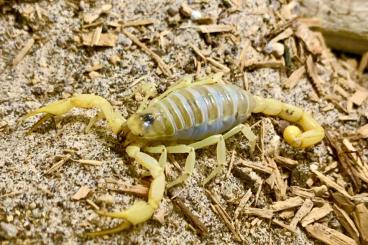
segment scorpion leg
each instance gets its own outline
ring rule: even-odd
[[[224,134],[224,136],[223,136],[225,140],[230,137],[240,132],[248,139],[250,147],[250,153],[253,154],[256,145],[257,137],[252,131],[250,126],[247,124],[239,124]]]
[[[325,134],[323,128],[310,114],[295,106],[283,103],[279,101],[272,99],[265,99],[254,95],[255,102],[255,106],[253,110],[254,114],[255,113],[261,112],[268,115],[278,116],[283,119],[292,122],[294,122],[304,129],[303,133],[298,127],[291,125],[287,127],[284,131],[283,135],[286,142],[292,146],[298,148],[305,148],[313,145],[319,143],[323,139]]]
[[[186,145],[178,145],[174,146],[168,146],[167,148],[167,152],[170,153],[188,153],[188,155],[185,164],[184,173],[176,179],[173,181],[167,184],[167,187],[170,188],[178,184],[185,182],[192,173],[194,169],[195,163],[195,150],[193,147]]]
[[[160,167],[165,168],[165,166],[167,162],[167,150],[165,146],[163,145],[159,145],[161,146],[145,147],[144,146],[143,151],[148,152],[146,153],[161,154],[159,159],[159,163]]]
[[[62,115],[74,108],[96,108],[100,109],[103,115],[107,120],[109,125],[114,133],[118,133],[125,122],[125,120],[119,112],[115,111],[110,103],[105,99],[99,96],[87,94],[80,94],[82,95],[77,95],[70,98],[57,101],[47,105],[43,107],[30,112],[21,118],[20,121],[22,121],[30,117],[40,113],[45,113],[53,115]],[[92,118],[92,122],[90,124],[96,120]],[[97,120],[101,116],[97,116]]]
[[[195,143],[189,145],[195,149],[197,149],[204,148],[211,145],[217,144],[216,150],[217,162],[215,169],[206,177],[202,183],[202,186],[206,184],[218,174],[219,174],[226,165],[226,148],[225,144],[224,137],[223,135],[214,135]]]
[[[163,197],[166,183],[165,178],[164,170],[157,161],[157,160],[147,154],[140,151],[140,147],[136,146],[129,146],[125,149],[128,155],[133,158],[145,168],[148,169],[153,179],[151,183],[148,195],[148,201],[137,201],[130,207],[123,211],[119,212],[98,212],[99,215],[115,218],[121,218],[127,220],[115,228],[108,229],[98,232],[90,232],[85,235],[92,236],[97,236],[100,234],[110,234],[118,232],[129,227],[131,223],[133,225],[145,222],[151,218],[154,212],[158,207]],[[162,165],[165,163],[161,163]],[[161,153],[165,154],[164,152]]]

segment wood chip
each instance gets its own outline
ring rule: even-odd
[[[271,40],[270,39],[269,43],[276,43],[289,37],[293,34],[293,32],[292,28],[289,27],[287,28],[282,32],[276,36]]]
[[[270,167],[265,165],[265,164],[249,161],[241,159],[240,160],[240,164],[243,166],[245,166],[253,169],[254,170],[269,174],[272,174],[274,172],[273,168]]]
[[[242,213],[249,215],[251,215],[267,219],[272,219],[274,212],[273,210],[269,209],[251,208],[253,207],[245,207],[242,211]]]
[[[350,101],[359,106],[361,106],[363,103],[368,97],[368,90],[364,89],[360,89],[358,90],[354,93],[350,99]]]
[[[339,185],[332,180],[331,179],[320,172],[311,168],[311,170],[315,175],[316,173],[317,177],[329,187],[334,189],[342,194],[346,197],[350,199],[352,198],[350,194],[346,192],[344,188]]]
[[[320,54],[322,53],[323,49],[323,47],[315,33],[310,30],[307,25],[300,23],[297,27],[296,31],[295,32],[295,36],[296,36],[302,40],[305,44],[305,45],[310,52],[315,55]]]
[[[339,232],[324,225],[317,223],[314,224],[306,226],[306,229],[309,234],[318,240],[319,240],[327,244],[334,245],[357,245],[357,243],[351,238]]]
[[[31,39],[27,40],[23,47],[15,57],[12,63],[12,65],[13,67],[20,63],[25,56],[30,50],[34,44],[35,40],[33,38],[29,38]]]
[[[301,224],[304,227],[326,216],[331,212],[333,211],[332,207],[327,203],[325,203],[321,208],[317,207],[313,208],[309,214],[302,219]]]
[[[190,210],[178,196],[171,200],[180,208],[184,215],[189,221],[189,222],[193,224],[199,234],[204,235],[208,234],[208,230],[206,226],[204,224],[199,218],[199,217],[192,213]]]
[[[303,65],[293,72],[288,79],[283,82],[282,86],[286,88],[290,89],[294,88],[297,83],[299,82],[302,77],[306,72],[305,66]]]
[[[118,189],[108,189],[110,190],[130,194],[141,197],[147,197],[148,195],[149,189],[147,186],[141,185],[137,184],[139,185],[127,186],[125,186],[117,188]]]
[[[357,129],[357,133],[363,138],[368,138],[368,124],[365,124],[365,125]]]
[[[102,5],[97,7],[86,13],[85,13],[83,18],[84,22],[88,24],[93,22],[98,19],[101,14],[106,13],[111,10],[112,6],[111,4],[104,4]]]
[[[245,68],[251,70],[263,68],[273,68],[277,69],[285,67],[285,65],[283,61],[279,60],[274,60],[258,61],[250,60],[246,62],[245,62],[243,66]]]
[[[213,33],[226,32],[230,32],[234,31],[234,26],[232,25],[218,24],[220,25],[202,25],[197,27],[200,32],[205,33]]]
[[[102,161],[94,160],[82,159],[78,159],[80,160],[73,160],[76,162],[83,164],[95,166],[101,166],[103,162]]]
[[[53,165],[46,171],[45,170],[45,174],[49,174],[53,172],[63,166],[67,161],[71,159],[71,155],[67,155],[63,157],[63,158]]]
[[[276,162],[277,163],[284,166],[289,168],[293,168],[298,165],[298,161],[285,157],[283,157],[278,155],[274,157],[274,159]]]
[[[275,219],[272,220],[272,222],[292,232],[294,232],[293,228],[292,230],[291,227],[280,220],[275,218]]]
[[[88,46],[98,46],[113,47],[116,45],[117,39],[117,35],[113,33],[100,33],[101,28],[95,28],[97,29],[93,32],[85,33],[82,34],[83,45]]]
[[[211,206],[217,214],[221,217],[225,224],[231,232],[233,235],[235,240],[239,242],[243,241],[242,240],[240,235],[237,231],[235,227],[231,221],[231,219],[229,215],[222,207],[217,199],[214,195],[214,194],[209,191],[210,190],[205,190],[207,194],[215,205],[210,204],[212,205]]]
[[[200,49],[193,45],[194,44],[189,44],[189,46],[193,49],[194,53],[198,55],[203,61],[206,61],[207,60],[205,56]]]
[[[124,22],[123,23],[122,27],[124,28],[126,27],[143,26],[154,24],[155,20],[150,18],[148,18],[146,19],[132,20]]]
[[[323,97],[326,94],[324,89],[323,86],[324,82],[319,76],[317,73],[317,70],[315,65],[313,61],[312,55],[309,55],[306,61],[307,70],[308,74],[312,80],[313,84],[315,87],[319,96]]]
[[[275,202],[271,205],[272,211],[273,209],[276,213],[277,212],[288,209],[297,207],[302,205],[303,203],[303,199],[297,196],[298,197],[293,197],[288,199],[284,201],[281,201]]]
[[[252,195],[251,189],[248,189],[248,190],[241,199],[238,206],[235,211],[234,214],[234,219],[235,221],[238,217],[240,213],[246,205]]]
[[[133,34],[127,31],[123,30],[121,31],[129,38],[138,46],[145,52],[149,55],[154,59],[161,70],[166,76],[171,77],[172,75],[170,69],[164,62],[161,58],[159,58],[161,57],[151,50],[143,43]]]
[[[340,223],[342,225],[349,235],[351,237],[356,241],[359,241],[359,237],[360,235],[358,230],[353,221],[349,216],[347,212],[342,209],[335,204],[333,206],[334,213],[336,217]]]
[[[207,58],[206,60],[211,64],[216,67],[218,68],[225,73],[225,74],[230,72],[230,69],[226,66],[215,60],[211,58]]]
[[[364,203],[359,203],[361,204],[356,205],[353,215],[354,219],[361,236],[362,242],[364,245],[368,244],[368,210]]]
[[[273,173],[275,180],[275,188],[274,188],[277,200],[283,200],[286,198],[286,194],[287,186],[284,181],[281,175],[280,171],[277,166],[277,165],[273,159],[267,158],[267,161],[269,164],[273,169]]]
[[[89,186],[83,186],[72,196],[72,200],[80,200],[86,198],[90,191],[92,191],[87,187]]]
[[[311,211],[313,207],[313,203],[310,199],[306,199],[303,204],[296,213],[295,215],[290,223],[290,226],[295,232],[297,224]]]

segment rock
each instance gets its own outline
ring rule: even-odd
[[[1,222],[0,225],[1,229],[0,236],[3,236],[8,239],[16,237],[18,230],[16,226],[12,224],[3,222]]]

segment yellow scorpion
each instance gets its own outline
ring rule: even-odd
[[[150,172],[153,179],[149,188],[148,201],[137,201],[131,206],[122,212],[97,212],[101,215],[125,220],[116,227],[101,231],[86,233],[92,236],[116,233],[129,227],[146,221],[151,218],[154,212],[159,206],[164,194],[165,189],[184,182],[191,174],[195,166],[195,150],[216,144],[217,165],[213,171],[204,179],[203,184],[208,182],[223,170],[226,164],[226,153],[225,140],[241,131],[249,141],[251,152],[255,149],[256,137],[247,124],[243,124],[251,113],[263,113],[267,115],[276,116],[299,125],[305,131],[303,132],[296,126],[289,125],[284,131],[283,136],[287,143],[296,148],[305,148],[318,143],[324,138],[324,130],[310,114],[297,107],[272,99],[267,99],[252,95],[248,92],[234,85],[222,83],[220,73],[194,81],[193,76],[186,76],[173,85],[165,92],[149,102],[147,95],[136,113],[127,120],[123,118],[121,114],[113,109],[112,105],[105,99],[99,96],[88,94],[83,94],[55,102],[28,113],[22,119],[41,113],[46,113],[40,121],[51,116],[65,114],[73,108],[96,108],[100,110],[96,117],[91,120],[87,128],[91,127],[97,120],[105,118],[113,132],[119,137],[125,139],[126,153]],[[172,182],[166,184],[164,171],[168,153],[187,153],[184,173]],[[160,153],[159,161],[145,153]]]

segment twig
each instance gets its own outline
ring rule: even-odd
[[[229,214],[224,210],[217,199],[209,190],[205,190],[208,195],[215,204],[216,205],[211,205],[216,213],[221,217],[225,224],[232,233],[233,234],[236,241],[240,242],[242,241],[241,237],[236,230],[236,229],[232,222],[231,221]]]
[[[143,43],[133,34],[125,30],[122,30],[123,33],[129,38],[138,46],[145,52],[153,58],[156,62],[162,71],[166,76],[171,77],[172,75],[170,69],[164,62],[156,53],[151,50]]]
[[[191,223],[193,224],[197,231],[199,235],[204,235],[208,234],[208,230],[206,226],[204,224],[199,218],[199,217],[192,213],[190,210],[179,197],[176,197],[172,199],[173,203],[177,205],[181,210],[183,212],[184,216],[188,218]]]
[[[21,61],[29,51],[33,45],[35,41],[33,38],[30,38],[25,44],[23,47],[15,57],[12,63],[12,65],[13,67],[20,63]]]

